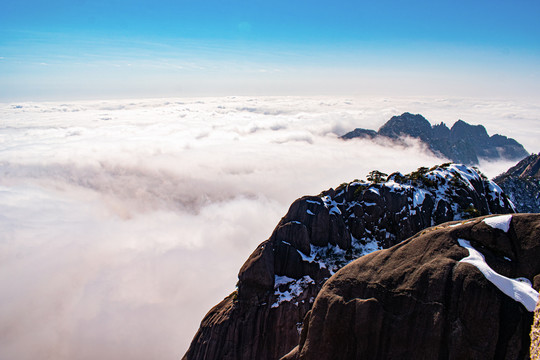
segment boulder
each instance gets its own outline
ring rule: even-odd
[[[520,296],[506,294],[483,274],[476,266],[461,260],[469,256],[469,250],[460,244],[459,239],[466,239],[483,255],[488,266],[501,275],[511,278],[525,278],[531,282],[540,272],[540,215],[518,214],[511,216],[508,231],[487,223],[484,217],[458,223],[449,223],[428,229],[393,247],[359,258],[340,270],[326,282],[317,297],[310,313],[306,316],[299,345],[282,360],[318,359],[527,359],[529,354],[530,332],[534,314],[524,305],[516,300]]]

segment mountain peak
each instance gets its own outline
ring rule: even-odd
[[[431,138],[432,127],[428,120],[419,114],[413,114],[406,112],[399,116],[394,116],[378,130],[378,134],[384,136],[392,138],[398,138],[405,135],[426,140]]]
[[[480,125],[472,125],[462,120],[457,120],[454,124],[451,129],[451,137],[458,139],[472,139],[479,140],[477,139],[485,140],[489,138],[487,131],[484,126]]]
[[[378,132],[365,129],[356,129],[340,137],[346,140],[358,137],[371,139],[380,136],[395,140],[405,136],[417,138],[424,142],[433,153],[456,162],[468,165],[477,165],[480,158],[494,160],[503,158],[511,160],[519,160],[529,155],[523,146],[513,139],[497,134],[490,137],[484,125],[472,125],[462,120],[456,121],[450,129],[443,123],[432,126],[426,118],[419,114],[413,114],[406,112],[398,116],[394,116],[379,128]]]
[[[462,165],[447,163],[430,169],[423,167],[409,174],[395,173],[388,175],[376,170],[369,173],[368,180],[356,180],[325,191],[316,196],[305,196],[294,201],[269,238],[258,246],[240,269],[237,290],[210,311],[201,322],[201,326],[183,359],[190,360],[207,358],[228,360],[242,359],[274,360],[282,357],[297,345],[300,338],[298,327],[312,307],[316,296],[327,279],[351,261],[374,251],[395,245],[427,227],[454,220],[467,219],[479,215],[514,212],[513,207],[499,187],[476,170]]]

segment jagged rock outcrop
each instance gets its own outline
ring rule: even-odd
[[[540,213],[540,154],[533,154],[522,160],[517,164],[506,172],[498,176],[493,179],[504,191],[512,201],[516,207],[517,211],[527,213]]]
[[[513,207],[499,187],[473,169],[460,165],[445,164],[431,169],[421,168],[410,174],[393,173],[389,176],[375,171],[369,174],[372,181],[354,181],[326,191],[317,196],[305,196],[295,201],[281,220],[268,240],[264,241],[251,255],[240,270],[237,290],[207,313],[183,360],[218,359],[223,360],[242,359],[275,360],[286,354],[298,344],[300,328],[305,315],[311,308],[314,300],[325,281],[348,262],[373,251],[394,245],[427,227],[448,221],[468,218],[479,215],[513,212]]]
[[[530,356],[531,360],[540,360],[540,301],[536,308],[534,318],[534,322],[531,331],[531,343]]]
[[[493,160],[500,159],[520,160],[528,155],[523,146],[513,139],[497,134],[490,137],[483,125],[471,125],[459,119],[450,129],[443,123],[432,126],[422,115],[416,114],[404,113],[399,116],[394,116],[377,131],[358,128],[342,136],[342,139],[363,138],[370,138],[383,137],[396,140],[406,136],[420,139],[436,154],[447,158],[455,162],[471,165],[477,165],[480,158]]]
[[[299,345],[282,360],[386,359],[527,359],[529,354],[530,332],[534,308],[538,299],[538,292],[533,290],[531,280],[537,291],[540,286],[540,215],[517,214],[486,219],[479,218],[459,223],[448,223],[425,230],[413,237],[389,249],[376,252],[358,259],[341,269],[327,281],[319,293],[310,313],[306,316]],[[474,265],[470,263],[469,251],[482,253],[484,260],[476,254],[478,260]]]

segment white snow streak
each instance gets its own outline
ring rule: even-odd
[[[512,279],[499,274],[489,267],[489,266],[485,261],[484,256],[471,245],[469,241],[462,239],[457,239],[460,245],[469,250],[469,256],[461,260],[460,262],[468,263],[473,265],[479,269],[485,277],[505,294],[518,302],[522,303],[528,311],[533,312],[539,299],[539,293],[532,288],[530,283],[531,282],[524,278]]]

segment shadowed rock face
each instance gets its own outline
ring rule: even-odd
[[[504,191],[510,198],[519,212],[540,213],[540,154],[533,154],[522,160],[517,164],[506,172],[498,176],[493,179]]]
[[[397,139],[406,136],[420,139],[435,153],[459,163],[470,165],[478,164],[479,158],[495,160],[503,158],[513,160],[519,160],[529,155],[523,146],[513,139],[497,134],[490,137],[483,125],[471,125],[461,120],[457,121],[450,130],[444,123],[432,126],[422,115],[417,114],[403,113],[402,115],[393,117],[377,131],[358,128],[342,136],[346,140],[358,137],[371,139],[379,137]]]
[[[317,296],[312,310],[306,317],[299,346],[282,360],[303,359],[522,359],[528,358],[531,327],[533,316],[523,305],[505,294],[494,285],[473,265],[459,261],[469,255],[468,250],[458,245],[458,239],[466,239],[483,254],[488,265],[499,274],[512,278],[524,277],[533,282],[537,291],[540,284],[540,215],[516,214],[512,218],[508,232],[487,225],[480,217],[457,226],[448,223],[428,229],[389,249],[376,252],[358,259],[343,268],[327,281]]]
[[[298,344],[301,324],[324,282],[334,273],[350,261],[378,249],[387,248],[434,224],[481,215],[513,212],[513,208],[499,188],[474,170],[460,165],[444,165],[430,170],[422,169],[407,175],[396,173],[387,178],[382,177],[375,182],[355,181],[324,192],[317,196],[305,196],[295,201],[281,220],[270,237],[256,249],[241,268],[236,291],[217,305],[207,314],[183,359],[278,359]]]

